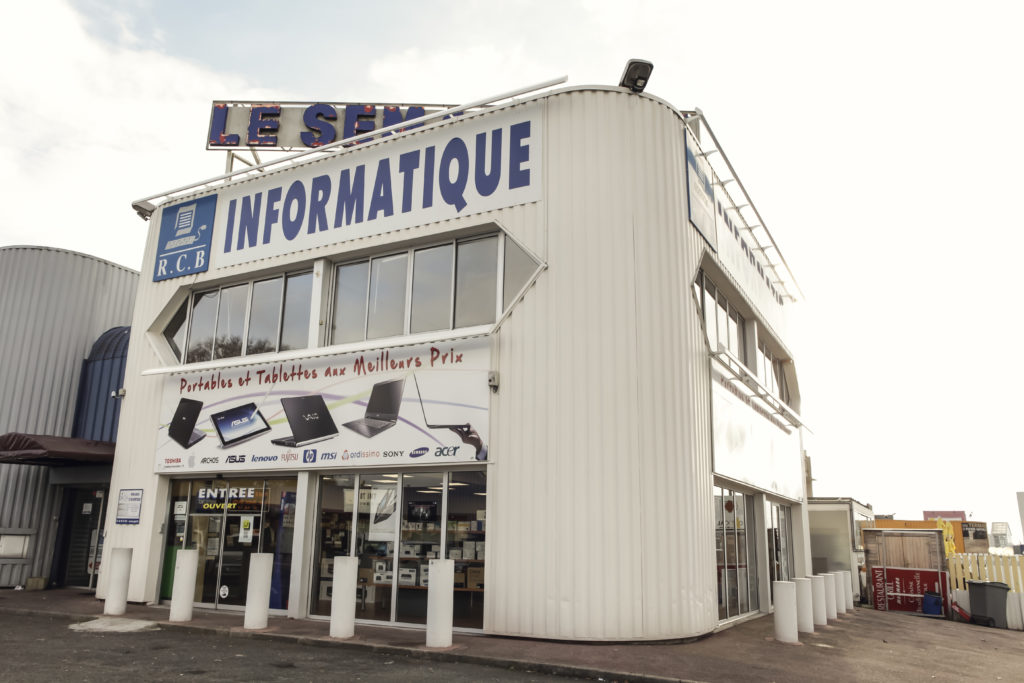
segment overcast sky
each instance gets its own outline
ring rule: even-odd
[[[1022,541],[1015,492],[1024,488],[1020,429],[1024,367],[1014,351],[1021,340],[1020,281],[1024,225],[1009,201],[1024,188],[1021,76],[1024,2],[707,2],[491,1],[358,3],[354,2],[158,2],[154,0],[35,0],[7,10],[0,28],[0,99],[5,134],[0,139],[0,176],[6,201],[0,217],[0,244],[52,244],[140,268],[146,225],[130,209],[130,201],[223,172],[224,153],[204,151],[210,104],[213,99],[461,103],[567,74],[570,85],[616,84],[627,58],[642,56],[656,65],[647,91],[682,109],[701,107],[807,296],[800,309],[803,335],[793,343],[806,418],[815,434],[811,447],[817,495],[849,496],[903,518],[919,518],[923,509],[964,509],[975,521],[1007,521]]]

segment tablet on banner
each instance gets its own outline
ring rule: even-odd
[[[421,345],[211,371],[174,373],[166,381],[157,436],[155,470],[159,472],[221,472],[235,470],[299,469],[482,461],[487,459],[490,393],[487,380],[490,356],[487,338],[480,337],[431,345]]]

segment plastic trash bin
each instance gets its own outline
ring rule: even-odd
[[[1007,628],[1006,612],[1006,597],[1010,587],[1006,583],[998,582],[967,581],[969,594],[971,618],[975,623],[988,626],[1005,629]]]

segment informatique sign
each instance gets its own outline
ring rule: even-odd
[[[215,101],[212,105],[206,149],[226,149],[255,148],[277,150],[293,150],[314,148],[340,140],[363,136],[376,130],[409,121],[409,128],[417,127],[417,119],[452,107],[448,105],[369,104],[361,103],[313,102],[262,103],[250,102]]]
[[[156,471],[162,473],[316,469],[362,466],[430,465],[486,460],[489,431],[489,344],[485,337],[327,356],[287,362],[246,365],[227,369],[174,373],[165,380],[160,424],[156,426]],[[244,506],[249,497],[243,490],[207,495],[204,504]]]
[[[530,104],[465,118],[456,125],[443,125],[426,133],[376,143],[224,187],[209,199],[216,201],[210,269],[217,269],[331,245],[388,232],[541,200],[542,196],[542,121],[540,104]],[[178,222],[177,205],[162,210],[161,226]],[[165,267],[181,274],[177,262],[168,261]]]

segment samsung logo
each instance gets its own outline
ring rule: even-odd
[[[431,450],[427,447],[421,447],[413,450],[409,453],[409,458],[417,458],[426,455]]]

